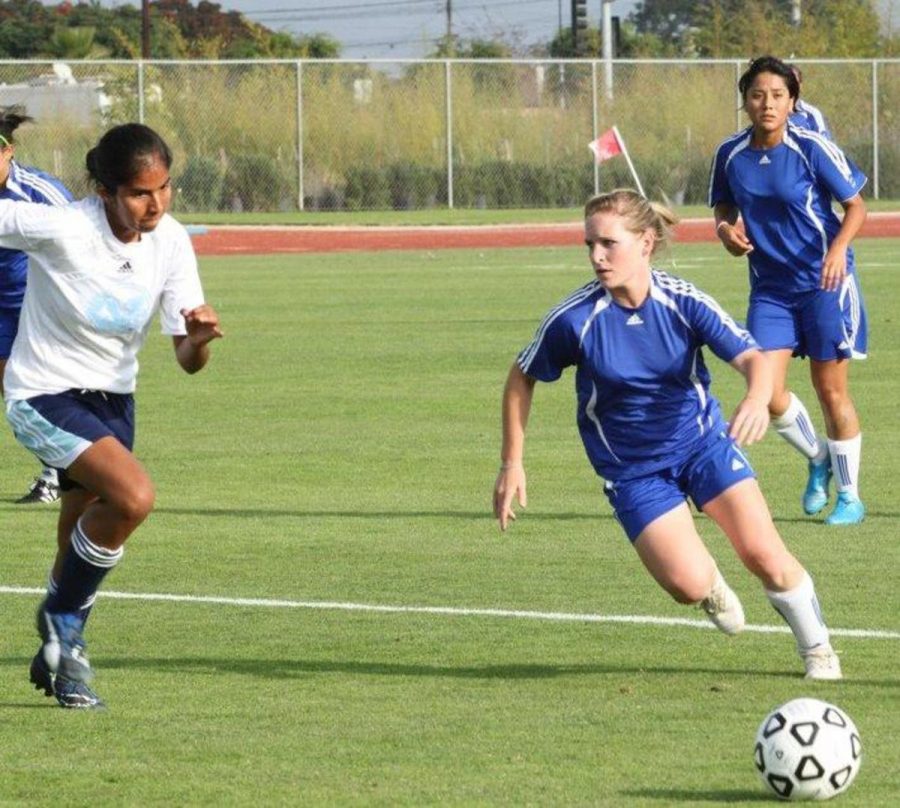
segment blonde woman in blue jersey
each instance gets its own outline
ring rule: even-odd
[[[526,477],[523,463],[526,426],[537,381],[554,382],[569,365],[576,368],[577,423],[584,447],[618,519],[648,572],[678,603],[699,604],[719,630],[734,635],[745,626],[742,604],[723,578],[694,525],[687,497],[722,528],[747,569],[760,580],[771,603],[791,627],[809,679],[841,679],[841,668],[820,613],[812,579],[785,546],[774,525],[750,465],[740,446],[760,440],[768,426],[767,406],[772,388],[770,368],[751,335],[739,326],[709,297],[691,284],[651,267],[652,256],[667,242],[674,215],[631,190],[618,190],[590,199],[585,208],[585,240],[594,278],[551,310],[510,369],[504,393],[501,466],[494,488],[493,509],[503,531],[515,517],[513,499],[526,506]],[[709,391],[710,379],[701,350],[704,344],[746,378],[747,390],[727,424]]]
[[[58,179],[36,168],[19,164],[15,159],[14,131],[21,125],[32,120],[19,105],[0,109],[0,198],[59,206],[72,201],[72,195]],[[3,391],[2,377],[17,331],[27,278],[27,255],[19,250],[0,248],[0,395]],[[56,502],[59,497],[57,470],[45,465],[28,490],[16,503],[23,504]]]
[[[769,409],[774,429],[808,460],[808,478],[802,501],[806,514],[817,514],[828,502],[830,481],[834,475],[838,496],[825,524],[842,525],[860,523],[866,514],[858,489],[861,447],[860,421],[849,391],[849,359],[865,358],[867,345],[866,313],[850,245],[866,218],[866,207],[859,193],[867,179],[833,142],[820,134],[793,125],[788,118],[800,96],[797,75],[783,62],[769,55],[753,61],[738,83],[751,126],[725,140],[716,150],[711,173],[709,203],[714,209],[718,235],[728,253],[749,259],[750,300],[746,325],[762,348],[773,370],[774,390]],[[807,409],[786,383],[792,356],[809,357],[812,383],[823,413],[827,440],[818,437]],[[842,220],[831,209],[834,200],[845,210]]]
[[[6,416],[19,442],[44,462],[60,469],[61,505],[57,528],[57,549],[46,596],[36,613],[41,645],[30,666],[31,683],[66,708],[99,708],[104,704],[90,686],[93,670],[85,653],[84,626],[103,578],[121,561],[126,541],[150,513],[156,500],[152,480],[134,452],[137,356],[158,311],[161,331],[171,336],[176,361],[185,372],[194,373],[205,367],[210,355],[209,343],[221,336],[217,313],[205,302],[192,246],[186,230],[166,213],[171,200],[171,152],[159,134],[139,123],[112,127],[87,154],[86,167],[97,193],[61,208],[0,200],[0,246],[22,250],[30,256],[29,274],[19,331],[5,374]]]

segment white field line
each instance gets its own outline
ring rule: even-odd
[[[705,629],[715,628],[708,621],[640,615],[607,615],[498,609],[427,606],[404,606],[322,601],[304,601],[183,595],[150,593],[134,593],[111,591],[104,591],[98,594],[102,599],[153,601],[250,607],[345,611],[398,614],[424,614],[460,617],[486,617],[567,622],[610,623],[683,627]],[[870,639],[900,640],[900,631],[831,628],[830,633],[834,636]],[[46,590],[39,588],[0,586],[0,594],[19,595],[42,595]],[[746,625],[745,631],[759,633],[789,633],[788,627],[779,625]]]

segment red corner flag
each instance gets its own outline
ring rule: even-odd
[[[595,161],[599,164],[613,157],[623,153],[623,147],[620,141],[615,127],[607,130],[596,139],[588,144],[595,157]]]
[[[620,154],[624,156],[635,183],[636,188],[642,196],[646,196],[623,139],[615,125],[604,132],[597,138],[587,145],[595,156],[595,164],[599,164]],[[595,184],[597,170],[595,167]]]

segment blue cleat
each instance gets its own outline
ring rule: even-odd
[[[30,671],[30,680],[37,690],[42,691],[46,697],[54,696],[61,707],[68,709],[105,709],[105,704],[95,692],[85,683],[71,680],[59,675],[54,675],[47,665],[43,654],[40,650],[32,660]]]
[[[52,613],[47,611],[43,603],[37,613],[37,627],[43,644],[39,653],[47,670],[52,673],[72,681],[86,683],[93,679],[93,672],[85,652],[86,646],[82,636],[83,621],[78,613]]]
[[[828,489],[832,474],[830,459],[828,456],[820,463],[809,462],[809,471],[807,485],[803,495],[803,508],[806,514],[814,515],[820,512],[828,502]]]
[[[825,524],[830,525],[850,525],[857,524],[863,521],[865,516],[865,507],[861,501],[848,492],[839,492],[836,504],[830,515],[825,520]]]

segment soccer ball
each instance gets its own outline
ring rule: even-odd
[[[754,762],[762,781],[777,797],[787,800],[824,800],[846,791],[860,769],[862,748],[858,730],[848,715],[836,706],[813,698],[797,698],[775,709],[764,719],[757,732],[754,750]]]

